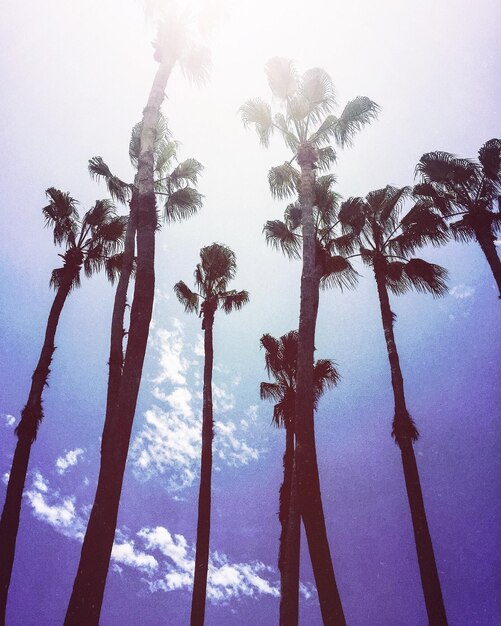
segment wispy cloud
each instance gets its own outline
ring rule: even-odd
[[[470,298],[475,294],[475,288],[464,284],[460,284],[455,286],[450,289],[450,293],[454,298],[462,300]]]
[[[58,474],[62,475],[71,467],[75,466],[78,462],[80,457],[84,455],[85,450],[81,448],[77,448],[69,451],[66,454],[58,458],[55,463]]]
[[[277,582],[269,580],[269,576],[274,573],[274,569],[257,561],[249,563],[231,563],[226,555],[215,552],[210,555],[207,589],[207,598],[214,603],[225,603],[233,599],[244,597],[254,597],[265,595],[279,596],[279,586]],[[151,591],[167,591],[184,589],[188,590],[192,587],[195,553],[194,545],[189,545],[184,536],[178,534],[172,535],[166,528],[159,526],[155,528],[145,528],[138,531],[138,536],[142,538],[147,548],[162,556],[157,557],[163,562],[162,577],[156,577],[149,581],[149,587]]]
[[[160,474],[170,493],[177,493],[193,484],[198,476],[201,450],[201,426],[202,396],[199,383],[202,364],[199,358],[204,353],[199,338],[193,345],[186,342],[182,323],[175,319],[170,330],[156,328],[154,344],[157,350],[159,374],[153,381],[152,393],[157,403],[144,413],[144,425],[131,445],[131,459],[136,477],[142,481]],[[251,427],[258,409],[253,404],[247,417],[232,418],[236,408],[234,391],[239,385],[238,377],[216,365],[214,369],[217,381],[213,383],[213,396],[215,419],[214,457],[216,470],[223,464],[235,467],[247,464],[260,458],[261,450],[250,442]]]
[[[127,529],[117,529],[115,540],[112,551],[112,571],[121,575],[125,566],[142,574],[140,580],[150,592],[180,590],[191,591],[195,559],[195,546],[181,534],[174,534],[162,526],[141,528],[134,536]],[[265,595],[279,597],[279,587],[275,569],[259,561],[245,562],[232,562],[226,554],[219,552],[211,552],[209,561],[207,597],[214,605],[245,597],[256,598]],[[78,505],[74,496],[62,495],[59,490],[51,488],[49,481],[37,470],[33,476],[31,487],[26,493],[33,515],[39,520],[50,525],[53,529],[67,537],[82,542],[90,507]],[[307,598],[312,594],[308,587],[302,584],[302,592]]]
[[[33,478],[32,486],[25,494],[28,501],[36,518],[47,523],[59,532],[68,537],[82,539],[86,521],[77,511],[74,496],[62,496],[58,490],[51,489],[48,482],[40,472],[36,471]]]

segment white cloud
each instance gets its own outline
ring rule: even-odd
[[[61,475],[65,473],[67,469],[77,464],[80,457],[84,455],[84,449],[80,448],[76,448],[76,449],[68,451],[65,455],[58,458],[55,463],[57,472]]]
[[[59,491],[50,489],[48,481],[42,476],[40,472],[35,472],[31,489],[26,491],[25,495],[32,509],[33,513],[36,518],[49,524],[56,530],[68,537],[82,539],[85,526],[85,521],[77,512],[75,504],[75,498],[72,496],[62,496]]]
[[[464,284],[460,284],[455,286],[450,289],[450,295],[457,299],[461,300],[471,298],[475,292],[475,288],[468,286]]]
[[[277,582],[270,581],[264,576],[268,576],[275,571],[261,562],[243,563],[230,563],[226,555],[217,552],[210,555],[207,588],[207,598],[214,603],[224,603],[243,596],[252,597],[267,595],[279,596],[279,587]],[[192,585],[195,556],[194,546],[190,546],[182,535],[173,535],[165,528],[160,526],[152,529],[144,528],[138,534],[144,541],[147,549],[160,552],[165,559],[163,563],[164,569],[162,576],[149,582],[149,587],[152,592],[161,590],[166,591],[183,589],[190,590]]]
[[[5,485],[7,485],[10,477],[10,472],[5,472],[2,477],[2,481],[3,481]]]
[[[179,320],[173,319],[171,330],[157,328],[154,336],[159,354],[159,375],[153,379],[152,393],[156,401],[167,404],[164,409],[154,404],[144,415],[144,425],[131,445],[131,458],[135,476],[140,480],[146,480],[161,474],[169,492],[176,494],[193,485],[199,474],[201,437],[202,392],[194,388],[199,387],[201,367],[196,358],[203,353],[203,340],[200,334],[194,344],[185,344],[183,326]],[[228,414],[236,408],[235,396],[228,387],[236,388],[240,382],[238,375],[219,366],[214,366],[218,381],[213,383],[213,396],[215,425],[214,454],[217,462],[236,467],[247,464],[260,457],[260,450],[247,440],[251,433],[248,422],[255,423],[258,407],[252,404],[246,414],[249,419],[230,420]],[[188,388],[188,377],[192,390]],[[231,379],[229,385],[224,378]],[[215,470],[220,469],[216,461]]]
[[[16,419],[13,415],[7,414],[2,414],[1,416],[5,422],[6,426],[11,428],[14,427],[15,423],[16,423]]]
[[[120,543],[114,543],[112,550],[111,558],[118,563],[133,567],[146,572],[151,572],[158,569],[158,562],[154,557],[143,552],[135,550],[135,545],[133,540]]]
[[[171,331],[161,328],[156,331],[153,336],[153,344],[159,353],[159,362],[160,372],[153,382],[158,385],[169,382],[175,385],[186,385],[186,375],[189,363],[182,355],[184,344],[184,339],[183,326],[179,320],[175,319],[173,321],[174,329]]]

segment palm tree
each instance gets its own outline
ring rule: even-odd
[[[177,297],[187,312],[198,312],[202,318],[202,328],[204,332],[204,376],[202,422],[202,444],[196,551],[191,617],[191,626],[202,626],[204,622],[209,553],[212,459],[213,421],[212,388],[213,354],[213,331],[214,317],[218,307],[226,313],[239,309],[248,302],[249,296],[247,291],[227,290],[228,283],[234,278],[236,271],[236,261],[234,253],[226,246],[214,243],[201,249],[200,254],[201,261],[197,266],[194,274],[195,278],[196,291],[192,291],[184,282],[180,281],[173,287]]]
[[[43,345],[38,362],[33,374],[29,395],[16,430],[18,440],[9,477],[5,502],[0,523],[0,623],[4,624],[7,598],[13,565],[22,498],[28,467],[31,448],[44,415],[42,401],[43,390],[48,383],[51,362],[55,347],[54,342],[59,318],[66,300],[71,290],[80,286],[81,268],[88,277],[104,267],[109,278],[113,282],[119,272],[121,260],[121,252],[127,219],[116,215],[114,206],[107,200],[97,201],[80,222],[75,200],[68,194],[51,187],[46,192],[49,203],[43,210],[46,226],[53,227],[54,243],[66,247],[62,255],[63,266],[53,271],[50,282],[56,293],[48,318]]]
[[[336,179],[332,174],[316,177],[314,184],[313,218],[316,244],[315,256],[316,268],[314,279],[315,298],[318,306],[320,287],[338,286],[342,289],[354,287],[357,281],[357,274],[345,257],[331,253],[332,241],[337,239],[333,236],[338,223],[337,219],[339,196],[332,189]],[[289,580],[286,566],[284,570],[281,599],[281,620],[285,623],[291,623],[294,618],[297,622],[297,599],[298,595],[296,569],[296,555],[299,556],[299,540],[300,514],[297,504],[297,476],[294,469],[290,485],[293,492],[290,498],[291,510],[287,517],[292,530],[287,536],[286,553],[290,551],[291,557],[291,575]],[[279,220],[269,221],[265,224],[264,231],[267,243],[286,254],[290,259],[301,258],[301,209],[299,203],[295,202],[286,208],[283,221]],[[277,197],[283,197],[285,189],[283,178],[271,175],[270,186]],[[298,185],[300,174],[292,165],[288,167],[289,179],[287,190],[291,191]],[[307,516],[302,515],[308,542],[315,545],[315,530]],[[353,237],[351,235],[341,235],[340,240]],[[292,613],[287,617],[289,604]]]
[[[100,470],[95,498],[84,540],[78,569],[65,619],[66,626],[84,623],[89,626],[98,624],[114,538],[123,479],[145,355],[153,306],[155,278],[154,271],[155,247],[155,234],[157,223],[154,168],[156,131],[166,87],[172,70],[178,63],[187,75],[203,80],[207,73],[207,54],[205,49],[194,45],[189,28],[172,6],[170,12],[160,24],[155,45],[155,59],[159,64],[144,110],[140,130],[137,172],[137,192],[131,206],[131,219],[136,228],[137,256],[135,282],[127,344],[118,390],[111,391],[116,394],[116,400],[106,403],[110,411],[106,416],[107,434],[103,438]],[[115,319],[114,338],[115,345],[122,341],[123,328]]]
[[[299,75],[290,59],[274,58],[267,63],[266,72],[272,93],[283,104],[283,111],[272,116],[270,105],[259,99],[250,100],[240,108],[244,126],[254,126],[263,145],[267,147],[272,132],[278,131],[293,154],[291,161],[270,171],[270,177],[285,181],[278,187],[286,191],[298,187],[301,216],[303,266],[301,279],[298,358],[296,454],[298,491],[320,603],[324,624],[345,624],[345,619],[335,579],[327,536],[321,496],[315,442],[313,414],[313,363],[314,341],[318,302],[318,292],[316,288],[316,245],[313,215],[315,167],[335,161],[335,153],[328,144],[332,140],[342,147],[351,144],[355,134],[375,118],[379,109],[377,105],[367,97],[358,97],[347,104],[339,117],[332,114],[335,104],[334,87],[330,77],[323,69],[313,68]],[[291,165],[296,159],[300,169],[298,183],[291,176]]]
[[[447,291],[446,280],[447,273],[444,268],[410,256],[416,249],[427,243],[441,246],[447,239],[447,227],[442,218],[425,203],[417,202],[405,216],[401,217],[402,205],[411,192],[409,187],[400,188],[388,187],[371,192],[364,198],[351,198],[342,204],[339,217],[347,232],[355,233],[361,259],[373,270],[378,292],[382,322],[390,367],[395,409],[392,431],[392,435],[401,452],[406,488],[412,519],[421,579],[430,626],[446,625],[447,621],[431,538],[429,530],[413,445],[420,435],[406,405],[403,377],[393,330],[395,318],[390,305],[388,289],[398,296],[412,288],[418,291],[431,293],[435,297],[444,295]]]
[[[268,334],[262,336],[260,342],[265,351],[266,372],[275,379],[275,383],[262,382],[260,386],[261,399],[271,400],[275,403],[273,413],[272,423],[277,427],[284,427],[286,432],[286,444],[283,459],[284,476],[279,495],[279,519],[281,526],[278,565],[281,576],[281,597],[284,598],[285,552],[289,527],[289,511],[293,477],[294,455],[294,433],[296,390],[298,331],[291,331],[278,339]],[[322,359],[315,362],[313,371],[314,391],[314,404],[316,408],[319,399],[326,389],[337,384],[339,377],[338,371],[331,360]],[[293,560],[294,565],[295,591],[299,586],[299,558],[300,526],[298,522],[293,527],[296,537],[294,543],[297,547]],[[296,590],[294,601],[294,622],[298,622],[298,594]],[[284,607],[281,602],[280,624],[285,623]]]
[[[127,293],[134,264],[136,221],[134,208],[137,202],[138,186],[137,171],[133,183],[126,183],[112,173],[108,166],[101,157],[93,157],[89,162],[89,172],[94,179],[104,181],[113,199],[124,204],[129,203],[131,217],[124,248],[122,267],[116,293],[112,318],[107,403],[106,415],[112,418],[121,379],[123,363],[123,341],[125,333],[124,319],[127,297]],[[203,197],[195,187],[203,167],[196,159],[190,158],[179,162],[177,155],[179,143],[171,138],[165,119],[161,114],[157,124],[154,148],[154,159],[155,193],[158,199],[162,201],[164,209],[163,216],[166,222],[178,221],[188,218],[201,208]],[[141,121],[133,127],[129,147],[129,156],[133,167],[137,170],[140,149]],[[109,423],[105,420],[102,442],[106,441],[110,430]],[[156,222],[160,222],[159,215]]]
[[[421,177],[422,182],[414,187],[416,195],[427,200],[448,218],[460,217],[450,223],[451,234],[457,241],[464,242],[477,240],[489,264],[501,298],[501,261],[496,250],[496,234],[501,232],[501,216],[499,208],[501,204],[501,139],[494,138],[486,142],[480,149],[478,162],[458,157],[449,153],[439,151],[423,154],[415,170]]]

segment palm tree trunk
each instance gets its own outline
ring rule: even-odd
[[[208,573],[210,528],[211,520],[211,485],[212,463],[213,417],[212,390],[213,356],[213,331],[214,311],[206,307],[203,323],[204,333],[204,374],[202,428],[202,444],[200,482],[198,508],[197,538],[191,613],[191,626],[203,626],[205,613],[207,579]]]
[[[104,428],[102,438],[101,449],[108,443],[107,436],[112,428],[111,421],[116,419],[116,406],[120,385],[124,360],[123,343],[125,328],[124,320],[128,289],[133,268],[137,225],[137,201],[138,191],[134,189],[130,203],[129,218],[125,237],[122,266],[115,294],[113,311],[112,315],[108,380],[106,414],[105,422],[110,419],[110,428]]]
[[[413,446],[413,440],[418,436],[406,407],[403,378],[393,331],[393,318],[384,276],[384,269],[376,258],[374,268],[380,304],[381,314],[391,372],[391,376],[395,405],[395,415],[393,429],[394,436],[401,452],[406,488],[411,514],[420,574],[428,618],[430,626],[447,626],[447,620],[431,537],[429,529]]]
[[[103,438],[114,445],[103,445],[97,490],[82,548],[80,561],[64,624],[93,626],[98,624],[115,531],[124,473],[145,354],[154,299],[154,265],[156,214],[153,173],[154,161],[153,151],[157,122],[168,79],[173,66],[172,60],[164,56],[155,77],[143,115],[141,138],[141,149],[138,166],[137,229],[137,268],[126,354],[116,404],[116,420],[111,416],[106,416]]]
[[[281,528],[279,555],[279,569],[281,576],[280,626],[294,626],[298,624],[299,597],[300,536],[300,514],[297,483],[297,473],[295,468],[294,451],[294,432],[292,426],[288,426],[286,433],[286,448],[283,461],[284,469],[284,480],[280,490],[279,517]]]
[[[313,169],[316,158],[315,150],[308,144],[303,144],[298,153],[298,162],[301,169],[299,199],[302,212],[303,262],[301,281],[299,330],[298,345],[296,413],[296,448],[295,455],[299,501],[317,588],[323,621],[325,625],[345,625],[345,619],[334,574],[327,535],[321,496],[316,451],[314,425],[313,371],[314,342],[319,293],[319,284],[316,266],[315,251],[316,245],[312,211],[314,199],[314,173]]]
[[[499,298],[501,298],[501,261],[498,256],[495,244],[495,237],[489,229],[485,232],[477,230],[475,234],[478,242],[485,256],[490,267],[498,288],[499,294]]]
[[[50,373],[50,366],[55,348],[54,341],[60,315],[70,290],[74,274],[73,270],[68,270],[63,278],[62,282],[55,296],[48,318],[42,350],[35,370],[32,377],[32,382],[27,402],[23,409],[20,422],[16,429],[18,439],[10,472],[5,501],[0,524],[0,622],[2,626],[5,622],[6,605],[15,554],[15,549],[22,502],[22,496],[26,479],[30,455],[31,447],[36,437],[39,424],[43,417],[42,395]]]

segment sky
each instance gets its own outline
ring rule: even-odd
[[[336,190],[346,198],[389,185],[413,184],[415,166],[423,152],[445,150],[474,159],[483,142],[500,135],[499,5],[494,0],[345,2],[247,1],[228,3],[210,42],[213,66],[206,86],[191,86],[177,69],[170,79],[163,110],[183,158],[195,157],[206,166],[199,187],[205,197],[203,209],[189,221],[164,227],[158,235],[155,306],[100,624],[184,625],[189,619],[198,491],[203,350],[200,319],[184,313],[171,288],[180,279],[190,285],[200,248],[215,241],[229,245],[237,255],[238,271],[233,287],[250,291],[250,304],[229,316],[217,313],[215,324],[215,421],[212,530],[206,625],[277,624],[279,597],[277,495],[281,480],[284,432],[271,427],[272,406],[259,400],[259,382],[267,379],[259,339],[264,332],[279,336],[298,326],[300,265],[267,248],[261,231],[265,220],[281,218],[285,204],[272,199],[266,182],[269,168],[288,159],[287,150],[277,136],[266,151],[239,120],[238,107],[251,96],[271,100],[263,69],[270,56],[293,57],[301,70],[320,65],[332,75],[340,105],[358,95],[367,95],[381,106],[380,118],[361,132],[352,148],[338,152]],[[0,392],[0,496],[2,500],[15,445],[14,429],[28,393],[53,295],[47,282],[60,259],[41,217],[48,186],[70,191],[85,211],[107,191],[88,177],[87,160],[99,154],[122,180],[133,180],[127,151],[131,127],[140,119],[156,66],[152,56],[153,27],[138,0],[92,0],[80,4],[50,0],[0,4],[1,229]],[[451,626],[501,624],[499,547],[500,477],[499,303],[493,279],[478,246],[454,244],[421,252],[423,257],[448,268],[450,293],[439,300],[416,293],[391,299],[409,407],[422,436],[415,447],[447,613]],[[363,276],[355,292],[322,292],[316,338],[317,358],[334,358],[343,379],[321,400],[316,417],[318,456],[327,527],[335,571],[348,623],[354,626],[422,626],[426,618],[399,453],[390,436],[393,405],[388,364],[375,287],[367,271],[357,266]],[[105,401],[112,288],[98,275],[71,294],[61,316],[49,386],[44,393],[45,418],[33,447],[24,499],[7,615],[9,626],[62,624],[96,485]],[[302,540],[300,623],[315,626],[321,621],[309,558]]]

